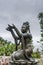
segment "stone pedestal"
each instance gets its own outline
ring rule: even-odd
[[[16,60],[13,62],[14,61],[10,61],[10,65],[37,65],[37,63],[33,62],[35,63],[30,62],[26,60]]]

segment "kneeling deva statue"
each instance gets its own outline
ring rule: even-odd
[[[11,65],[36,65],[38,63],[35,61],[35,59],[32,58],[32,52],[34,51],[32,50],[32,36],[30,30],[29,22],[24,22],[21,28],[21,32],[16,28],[16,26],[13,24],[12,25],[8,25],[8,27],[6,28],[8,31],[10,31],[15,41],[15,44],[16,44],[16,49],[15,49],[16,51],[13,52],[11,56],[11,62],[10,63]],[[21,48],[19,50],[18,47],[20,45]],[[17,33],[15,34],[15,32]],[[14,31],[16,31],[14,32]],[[16,34],[18,34],[16,35]]]

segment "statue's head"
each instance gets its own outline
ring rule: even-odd
[[[27,21],[28,22],[24,22],[21,28],[21,32],[24,33],[28,31],[29,29],[29,22]]]

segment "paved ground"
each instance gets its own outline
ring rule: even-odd
[[[42,57],[39,61],[38,65],[43,65],[43,59]]]
[[[43,55],[41,55],[41,59],[40,57],[38,65],[43,65]]]
[[[43,65],[43,56],[40,60],[39,58],[39,62],[38,65]],[[1,56],[0,59],[1,61]],[[8,56],[7,58],[9,58]]]

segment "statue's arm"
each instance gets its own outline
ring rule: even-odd
[[[13,23],[13,27],[12,25],[13,28],[16,32],[19,37],[21,37],[21,33],[20,32]]]
[[[5,29],[8,31],[10,31],[14,39],[19,39],[19,37],[15,35],[14,31],[12,30],[12,26],[8,24],[8,27]]]
[[[11,33],[15,41],[16,46],[15,50],[17,51],[18,47],[17,46],[21,43],[19,43],[16,41],[21,39],[17,36],[15,34],[12,29],[11,32]]]
[[[14,30],[12,30],[10,31],[14,39],[19,39],[19,37],[15,35],[16,34],[12,31]]]
[[[12,31],[12,26],[8,25],[9,26],[5,29],[9,31],[10,31],[15,41],[16,45],[16,51],[17,49],[17,45],[18,47],[17,40],[20,40],[20,38],[16,36],[13,30]]]

